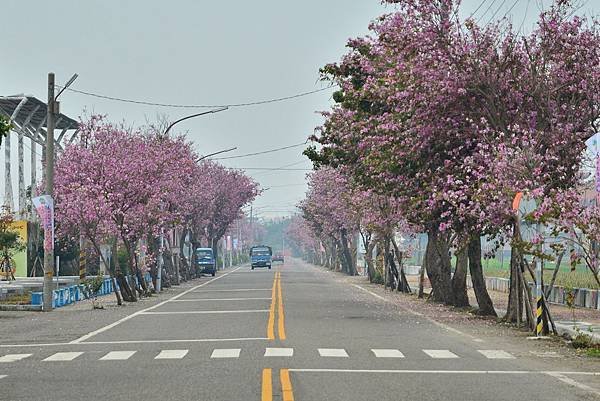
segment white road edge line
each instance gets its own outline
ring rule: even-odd
[[[272,298],[270,297],[259,297],[255,298],[204,298],[184,299],[180,299],[168,301],[171,302],[192,302],[225,301],[240,301],[263,300],[272,300]]]
[[[580,372],[542,371],[534,371],[518,370],[510,371],[476,370],[398,370],[384,369],[380,370],[358,369],[340,369],[310,368],[306,369],[300,368],[289,368],[289,372],[321,373],[325,373],[329,372],[334,373],[396,373],[401,374],[405,373],[426,374],[498,374],[502,375],[523,374],[560,375],[564,376],[571,375],[594,376],[600,376],[600,372]]]
[[[200,291],[192,289],[192,292],[198,293],[219,292],[240,292],[261,291],[272,291],[272,288],[247,288],[243,289],[237,288],[238,289],[234,288],[232,289],[228,289],[208,290],[200,290]]]
[[[476,342],[485,342],[478,338],[462,332],[459,330],[439,322],[423,314],[402,306],[394,303],[398,307],[404,311],[409,313],[415,316],[421,317],[433,324],[450,332],[463,336],[465,336]],[[391,302],[389,300],[361,286],[356,284],[351,284],[355,287],[373,296],[374,297],[389,303]]]
[[[559,380],[568,385],[591,393],[596,395],[600,395],[600,391],[589,386],[578,382],[572,379],[567,377],[564,374],[557,372],[546,373],[546,374]]]
[[[259,310],[219,310],[187,311],[174,311],[144,312],[139,315],[164,315],[185,314],[226,314],[249,313],[265,313],[271,311],[267,309],[261,309]]]
[[[128,340],[106,341],[93,341],[81,343],[79,344],[92,345],[115,344],[141,344],[164,343],[183,343],[206,342],[226,342],[249,341],[259,341],[268,340],[268,338],[260,338],[234,338],[212,339],[208,339],[204,338],[200,339],[178,339],[156,340]]]
[[[61,347],[59,346],[80,345],[92,345],[115,344],[135,344],[158,343],[184,343],[207,342],[220,342],[253,341],[265,341],[269,339],[265,337],[250,337],[246,338],[236,338],[208,339],[204,338],[200,339],[180,339],[146,340],[128,340],[106,341],[89,341],[73,344],[68,342],[62,343],[30,344],[22,344],[0,345],[0,348],[14,348],[31,347],[54,346]]]
[[[157,308],[169,302],[169,301],[177,299],[197,289],[209,284],[226,276],[242,268],[241,266],[231,271],[219,276],[212,279],[189,289],[168,299],[157,304],[139,311],[133,313],[119,320],[101,328],[91,332],[72,341],[68,344],[76,344],[81,343],[86,340],[90,338],[115,327],[120,324],[133,318],[143,313]]]

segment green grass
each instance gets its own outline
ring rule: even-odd
[[[573,288],[585,288],[596,289],[600,288],[597,282],[595,281],[591,272],[582,268],[579,268],[574,271],[570,271],[570,269],[564,269],[560,268],[554,285]],[[484,273],[486,277],[498,277],[509,278],[510,273],[506,265],[503,269],[502,266],[490,264],[487,267],[485,261],[483,262]],[[547,284],[552,280],[553,270],[544,270],[543,275],[543,282]],[[530,274],[526,271],[526,276],[530,281]]]
[[[590,357],[599,358],[600,358],[600,348],[591,348],[586,351],[586,355]]]
[[[571,271],[571,266],[567,263],[561,263],[559,272],[554,285],[573,288],[579,288],[600,289],[591,272],[583,265],[578,265],[574,271]],[[503,261],[499,258],[493,259],[483,259],[482,262],[485,277],[497,277],[508,278],[510,274],[509,268],[510,258],[505,257]],[[544,283],[550,283],[553,274],[553,270],[544,270]],[[422,261],[413,256],[404,262],[408,265],[420,265]],[[554,263],[551,262],[547,264],[547,268],[554,268]],[[526,277],[531,281],[529,273],[526,271]],[[453,260],[453,265],[455,264],[455,260]]]

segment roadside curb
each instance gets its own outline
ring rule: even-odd
[[[593,344],[600,344],[600,334],[589,330],[593,326],[585,322],[578,322],[574,325],[556,322],[555,325],[560,336],[567,336],[571,339],[573,339],[579,335],[584,335],[590,338]]]
[[[0,304],[0,311],[41,311],[42,309],[42,305],[37,305],[25,304],[21,305],[11,304]]]

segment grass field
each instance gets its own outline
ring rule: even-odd
[[[577,266],[575,271],[571,271],[571,267],[566,263],[562,263],[556,280],[555,285],[573,288],[581,288],[600,289],[597,282],[593,279],[593,274],[583,265]],[[505,257],[504,260],[498,259],[483,259],[482,262],[484,273],[486,277],[497,277],[508,278],[510,274],[509,267],[510,258]],[[544,270],[544,283],[548,283],[551,281],[553,270]],[[420,265],[422,260],[412,257],[404,262],[408,265]],[[529,273],[526,272],[526,277],[531,281]],[[548,267],[554,268],[554,264],[550,263]]]

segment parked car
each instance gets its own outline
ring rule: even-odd
[[[271,247],[263,245],[253,246],[250,250],[251,268],[253,271],[255,267],[267,267],[271,270],[272,260],[272,251]]]
[[[216,273],[216,263],[213,252],[212,248],[197,248],[195,251],[196,262],[197,270],[198,274],[210,274],[214,277]]]
[[[276,253],[272,258],[272,262],[279,262],[284,263],[284,255],[281,253]]]

